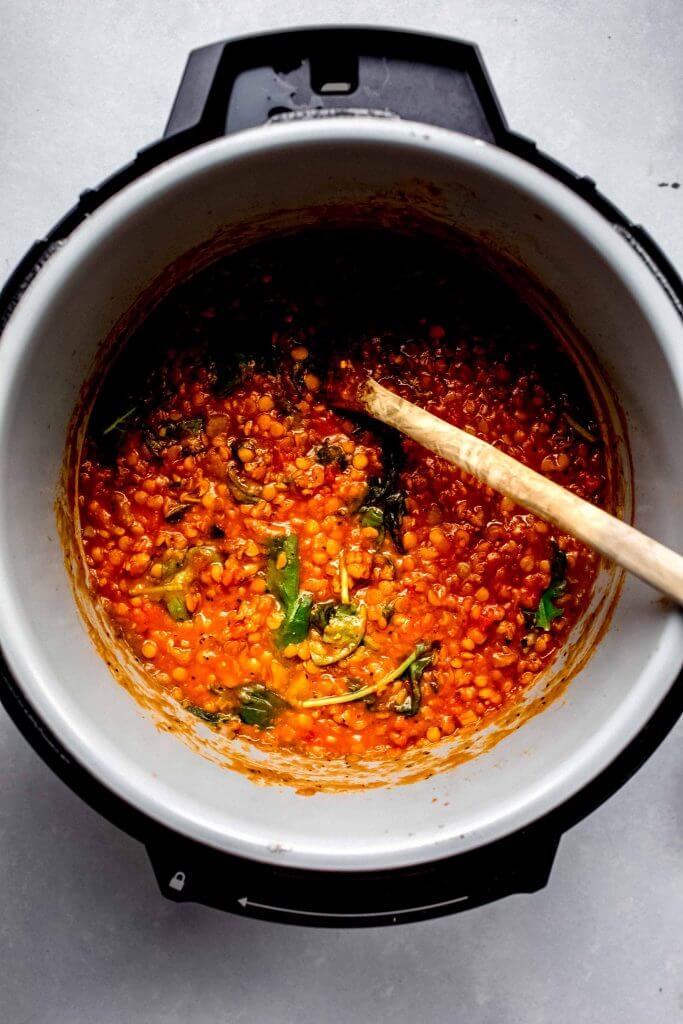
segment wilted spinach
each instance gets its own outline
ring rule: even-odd
[[[340,445],[333,443],[326,439],[316,452],[316,459],[320,464],[325,465],[336,463],[342,471],[348,467],[348,460]]]
[[[417,644],[415,649],[416,657],[405,672],[404,677],[409,686],[407,697],[401,703],[394,705],[393,710],[408,717],[414,716],[418,711],[421,705],[422,693],[421,681],[425,671],[431,665],[437,649],[436,644],[421,643]]]
[[[246,724],[255,726],[261,730],[271,727],[280,713],[290,705],[278,694],[261,684],[254,684],[241,687],[237,692],[239,703],[236,710],[241,721]]]
[[[240,478],[236,471],[232,466],[228,466],[226,473],[226,484],[232,496],[238,503],[247,505],[256,504],[261,499],[262,489],[259,485],[251,481],[247,482]]]
[[[363,518],[369,516],[370,520],[377,519],[380,512],[382,517],[381,524],[383,530],[388,531],[398,548],[402,549],[402,541],[400,533],[401,522],[406,510],[405,496],[400,486],[400,475],[405,458],[400,434],[392,428],[381,427],[383,474],[378,477],[369,478],[367,491],[360,509],[361,523]],[[365,525],[372,525],[378,528],[372,520]]]
[[[245,352],[229,348],[225,343],[219,347],[215,345],[211,351],[215,377],[215,387],[218,394],[224,396],[228,394],[244,381],[250,366],[253,362]]]
[[[267,554],[266,586],[280,604],[284,613],[284,618],[274,637],[276,645],[281,649],[289,645],[302,642],[307,637],[312,600],[311,594],[299,592],[300,567],[298,549],[298,537],[294,534],[283,534],[273,538],[268,545]]]
[[[337,602],[333,600],[328,600],[323,602],[317,602],[312,605],[310,616],[310,625],[322,633],[326,627],[332,614],[337,606]]]
[[[271,727],[278,715],[289,706],[283,698],[261,683],[244,685],[234,692],[237,702],[228,711],[213,712],[193,704],[184,704],[185,709],[202,720],[212,725],[217,725],[239,719],[245,724],[255,726],[261,730]]]
[[[566,593],[568,584],[566,579],[567,557],[564,551],[553,541],[553,553],[551,563],[551,580],[549,585],[541,594],[537,608],[533,610],[521,609],[532,630],[550,631],[551,622],[563,615],[563,609],[558,607],[553,603],[556,599]],[[524,639],[527,641],[532,638],[534,634],[530,634]]]
[[[553,620],[563,615],[563,610],[554,605],[554,600],[564,594],[567,589],[566,573],[567,565],[567,555],[554,543],[554,552],[551,564],[551,581],[549,587],[544,590],[540,597],[539,604],[534,617],[534,626],[544,631],[548,631]]]
[[[310,612],[312,597],[307,593],[300,593],[291,607],[286,611],[284,620],[275,633],[275,642],[277,647],[284,650],[288,645],[301,643],[308,635]]]
[[[380,547],[385,537],[384,514],[383,509],[372,505],[364,505],[360,511],[360,522],[363,527],[372,527],[378,532],[377,547]]]
[[[363,683],[358,677],[349,677],[348,684],[348,691],[351,693],[357,692],[363,688]],[[373,693],[362,698],[362,701],[368,709],[372,710],[376,707],[377,699],[376,694]]]
[[[132,596],[143,596],[163,603],[171,617],[176,621],[185,621],[191,617],[186,605],[186,601],[191,585],[200,572],[214,562],[221,562],[221,556],[217,549],[209,545],[201,545],[189,549],[186,553],[170,552],[162,564],[161,576],[157,579],[148,579],[134,585],[130,592]]]
[[[180,593],[169,593],[164,596],[163,601],[170,616],[176,621],[188,621],[191,617],[187,607],[184,594]]]
[[[381,607],[381,612],[388,625],[390,623],[395,613],[395,602],[389,602]]]
[[[230,714],[223,712],[211,712],[199,706],[192,704],[185,704],[184,706],[187,711],[204,721],[210,724],[215,725],[223,723],[234,719],[234,714]]]
[[[436,650],[436,645],[430,645],[423,643],[418,643],[413,651],[404,660],[401,664],[373,683],[360,688],[349,688],[349,692],[335,696],[308,699],[302,702],[303,707],[318,707],[364,700],[371,696],[379,693],[391,683],[404,676],[410,669],[413,664],[418,663],[415,680],[415,685],[419,685],[423,674],[431,661]],[[411,686],[414,684],[411,678]]]
[[[274,369],[277,356],[277,351],[272,343],[272,331],[275,325],[266,323],[256,323],[251,318],[242,320],[231,318],[229,323],[219,317],[212,321],[209,331],[208,352],[215,378],[215,388],[218,394],[227,395],[246,380],[249,375],[257,371],[268,372]]]
[[[365,633],[367,622],[367,612],[365,605],[338,604],[328,616],[321,634],[321,639],[312,641],[310,645],[311,659],[316,666],[324,666],[336,663],[347,657],[360,645]]]
[[[171,507],[164,517],[165,521],[168,523],[173,524],[180,522],[184,516],[192,507],[191,503],[180,503]]]
[[[267,561],[266,582],[268,590],[285,609],[293,604],[299,592],[299,575],[300,571],[298,549],[298,537],[294,534],[289,533],[279,535],[271,539],[267,548]]]
[[[402,540],[400,532],[401,523],[406,511],[406,501],[402,492],[390,490],[388,481],[382,480],[375,480],[370,482],[364,504],[360,511],[362,521],[364,513],[370,508],[378,508],[382,510],[382,526],[388,531],[398,548],[402,550]]]
[[[180,443],[184,454],[196,454],[204,449],[204,445],[201,435],[204,423],[202,418],[193,418],[188,420],[170,421],[165,421],[155,429],[148,427],[143,431],[143,440],[149,451],[156,457],[161,457],[170,445]]]

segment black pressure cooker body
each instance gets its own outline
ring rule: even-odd
[[[679,313],[683,316],[683,282],[647,232],[633,224],[598,191],[590,178],[580,177],[538,150],[532,141],[509,130],[476,45],[414,33],[368,28],[322,28],[281,32],[212,44],[191,52],[163,138],[95,188],[82,193],[77,204],[28,251],[0,292],[0,330],[31,281],[58,246],[90,213],[121,189],[168,159],[212,139],[277,120],[307,117],[394,116],[449,129],[487,141],[533,164],[578,194],[620,232],[657,278]],[[529,827],[479,849],[415,867],[351,872],[280,868],[217,851],[169,831],[114,794],[72,758],[36,716],[0,654],[0,699],[15,724],[40,756],[73,791],[114,824],[146,845],[161,893],[171,900],[195,902],[255,918],[316,926],[373,926],[419,920],[461,911],[516,893],[534,892],[546,886],[562,834],[613,794],[654,751],[683,712],[683,674],[678,679],[643,731],[611,765],[578,794]]]

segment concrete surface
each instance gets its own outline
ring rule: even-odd
[[[143,849],[90,811],[47,770],[0,711],[0,1020],[5,1024],[176,1024],[216,1022],[235,1024],[350,1024],[355,1021],[490,1024],[668,1024],[683,1019],[683,724],[679,725],[634,780],[563,840],[548,889],[454,917],[399,928],[325,932],[246,921],[197,907],[171,905],[159,896]],[[683,179],[682,77],[683,7],[680,0],[506,0],[302,0],[293,8],[265,0],[136,0],[69,0],[65,2],[2,0],[0,10],[0,268],[3,278],[32,240],[63,214],[83,188],[96,183],[160,133],[188,50],[213,39],[296,23],[384,23],[451,34],[479,41],[510,123],[575,169],[591,175],[614,201],[653,232],[678,267],[683,267],[683,190],[670,187]]]

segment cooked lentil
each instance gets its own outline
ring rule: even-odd
[[[92,415],[79,473],[79,504],[84,550],[92,586],[108,615],[159,686],[223,731],[315,756],[380,755],[422,742],[433,744],[515,700],[552,661],[589,598],[597,559],[588,549],[410,441],[397,439],[337,406],[366,372],[443,418],[484,438],[592,502],[606,501],[605,455],[589,396],[569,354],[541,320],[493,274],[469,257],[404,238],[343,231],[284,238],[223,260],[172,292],[134,336],[110,373]],[[394,457],[396,495],[371,500]],[[268,569],[273,537],[293,536],[295,548],[281,548]],[[394,681],[378,686],[421,646],[422,655]],[[543,599],[546,628],[534,616]]]

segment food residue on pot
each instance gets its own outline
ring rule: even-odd
[[[552,664],[590,600],[599,560],[586,547],[397,434],[336,406],[346,387],[366,372],[425,408],[500,447],[591,501],[609,505],[613,485],[603,435],[605,425],[571,353],[542,319],[495,275],[472,259],[430,242],[351,231],[305,234],[257,246],[218,262],[172,292],[134,333],[104,382],[90,419],[77,481],[81,538],[89,582],[105,617],[141,665],[152,687],[224,738],[246,738],[269,750],[356,764],[412,754],[419,758],[449,737],[471,735],[486,722],[514,720],[516,703]]]

